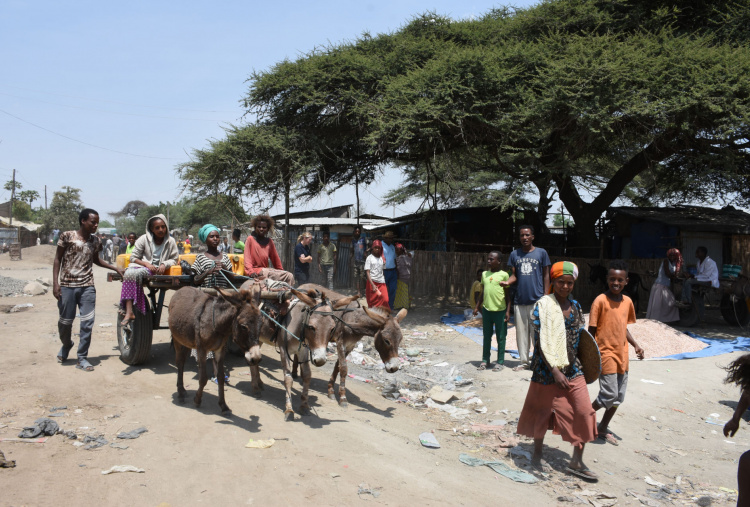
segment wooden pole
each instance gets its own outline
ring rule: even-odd
[[[13,169],[12,189],[11,190],[10,208],[9,227],[13,228],[12,227],[13,213],[13,205],[15,193],[15,179],[16,169]]]

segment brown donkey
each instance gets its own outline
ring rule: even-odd
[[[356,297],[343,297],[333,301],[329,300],[325,293],[293,291],[292,292],[299,300],[284,317],[276,318],[288,331],[278,329],[276,324],[264,316],[260,331],[260,342],[272,345],[279,350],[286,393],[284,416],[285,420],[294,420],[294,411],[292,405],[292,379],[291,374],[292,358],[297,358],[302,365],[303,387],[299,412],[304,414],[310,411],[308,394],[311,377],[310,362],[319,367],[325,364],[327,357],[327,344],[337,323],[333,315],[333,309],[350,304]],[[253,394],[259,395],[263,388],[258,365],[251,365],[252,385]],[[252,281],[243,283],[243,288],[252,287]]]
[[[347,408],[346,389],[345,385],[348,371],[346,358],[363,336],[373,336],[375,348],[379,354],[387,372],[392,373],[398,371],[400,364],[398,352],[403,336],[399,323],[407,316],[407,309],[402,309],[394,318],[386,308],[363,308],[357,301],[353,301],[345,307],[337,309],[335,313],[340,319],[330,340],[336,341],[338,357],[328,384],[328,398],[336,400],[334,389],[336,378],[340,373],[339,392],[339,405]],[[322,286],[311,284],[305,284],[299,289],[318,291],[326,290]],[[333,298],[343,298],[342,295],[329,291],[329,296]]]
[[[199,371],[199,386],[194,399],[195,406],[200,406],[204,388],[207,382],[206,362],[207,352],[213,351],[214,357],[213,361],[219,387],[219,405],[224,415],[232,412],[225,403],[223,366],[225,346],[230,336],[245,353],[246,362],[252,366],[261,360],[259,338],[261,320],[261,313],[251,291],[245,290],[238,292],[218,289],[216,295],[209,294],[195,287],[183,287],[172,296],[169,306],[169,326],[174,344],[178,371],[177,388],[179,401],[184,402],[186,393],[183,382],[184,363],[192,348],[196,348]]]

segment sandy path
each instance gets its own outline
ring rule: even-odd
[[[456,459],[461,451],[489,459],[507,459],[480,446],[482,441],[459,430],[467,422],[488,423],[501,408],[510,410],[509,421],[518,416],[528,387],[528,372],[476,372],[474,387],[490,411],[461,422],[384,399],[373,385],[349,381],[349,409],[343,409],[323,395],[332,364],[314,370],[311,394],[312,415],[285,424],[278,361],[271,350],[264,349],[265,391],[262,400],[250,397],[249,375],[240,358],[232,357],[232,384],[226,398],[235,415],[228,419],[219,416],[215,385],[209,383],[202,408],[174,402],[176,375],[167,330],[156,331],[151,361],[141,367],[128,367],[119,360],[114,328],[100,328],[99,323],[114,323],[120,284],[107,284],[105,271],[96,267],[98,306],[90,358],[97,371],[88,374],[75,369],[72,362],[60,367],[53,358],[58,348],[56,303],[52,296],[10,298],[12,303],[31,302],[36,306],[28,312],[0,315],[0,437],[15,437],[19,428],[49,413],[49,407],[67,405],[64,417],[56,419],[64,429],[103,433],[111,443],[116,433],[146,426],[149,431],[136,440],[125,441],[127,451],[106,447],[86,452],[59,434],[44,444],[0,443],[7,458],[17,460],[16,469],[0,469],[3,505],[189,505],[222,503],[229,505],[352,505],[364,500],[385,505],[495,505],[499,504],[551,505],[558,496],[581,491],[581,487],[613,493],[621,504],[636,502],[624,492],[630,488],[646,496],[645,474],[668,484],[678,475],[693,480],[696,495],[702,489],[719,496],[719,487],[735,488],[736,458],[750,446],[746,425],[731,444],[725,443],[719,427],[702,422],[709,413],[719,413],[722,421],[730,416],[739,391],[721,383],[723,372],[716,366],[728,363],[732,355],[691,361],[632,363],[629,396],[613,423],[613,429],[624,439],[621,446],[591,445],[586,448],[586,461],[603,479],[590,487],[555,471],[548,482],[532,485],[515,484],[486,468],[468,468]],[[417,344],[439,351],[442,358],[472,371],[482,349],[456,333],[434,333]],[[414,330],[436,330],[440,308],[415,311],[405,322],[407,339]],[[44,271],[30,261],[12,263],[0,257],[3,276],[32,279]],[[418,434],[434,428],[443,448],[429,451],[418,444]],[[550,433],[547,440],[551,457],[567,457],[571,447]],[[147,470],[144,474],[100,474],[114,465],[133,465]],[[278,439],[272,448],[261,450],[244,448],[249,439]],[[197,386],[193,361],[185,382],[190,396]],[[379,497],[357,493],[362,482],[377,490]],[[641,383],[641,378],[664,382],[660,385]],[[660,464],[640,452],[659,455]],[[725,495],[713,504],[727,504]]]

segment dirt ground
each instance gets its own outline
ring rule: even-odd
[[[722,384],[724,366],[738,354],[683,361],[632,361],[627,399],[610,427],[622,440],[619,446],[591,443],[585,449],[584,462],[601,477],[597,484],[586,483],[563,473],[572,447],[548,432],[545,454],[553,468],[535,484],[516,483],[486,467],[469,467],[458,460],[460,452],[527,470],[528,462],[521,452],[511,457],[506,448],[527,392],[530,372],[476,371],[482,348],[438,322],[441,313],[458,310],[447,302],[423,301],[404,319],[404,349],[418,346],[432,363],[447,362],[454,373],[473,380],[458,393],[474,392],[483,404],[470,407],[468,416],[459,420],[437,410],[384,397],[380,390],[392,379],[380,370],[361,368],[352,371],[375,382],[347,381],[349,409],[343,409],[324,395],[333,363],[314,369],[311,390],[312,415],[283,422],[284,397],[277,354],[265,346],[262,367],[266,387],[261,399],[251,396],[249,370],[241,357],[231,356],[231,384],[225,395],[234,415],[222,418],[217,403],[217,386],[209,382],[201,407],[175,401],[176,371],[167,328],[155,332],[151,358],[144,366],[130,367],[120,361],[115,326],[120,283],[106,283],[106,271],[96,266],[97,312],[89,358],[96,368],[92,373],[77,370],[72,360],[61,366],[54,359],[59,346],[56,302],[51,294],[0,298],[0,305],[34,304],[27,312],[0,313],[0,438],[15,438],[22,428],[55,411],[64,415],[55,419],[63,430],[75,430],[79,440],[57,434],[43,443],[0,442],[0,450],[18,466],[0,469],[1,504],[15,506],[52,504],[174,506],[209,504],[240,505],[354,505],[366,502],[385,505],[569,505],[588,502],[592,505],[695,504],[700,497],[710,496],[712,505],[734,505],[738,457],[750,447],[750,434],[745,423],[732,441],[721,435],[722,426],[704,422],[713,413],[720,422],[730,418],[739,396],[738,388]],[[0,275],[24,280],[51,276],[52,247],[31,247],[19,262],[0,255]],[[128,449],[105,446],[90,451],[74,444],[87,435],[99,435]],[[712,317],[702,335],[733,337],[738,333]],[[424,386],[425,368],[412,364],[401,371],[399,379],[410,378]],[[189,360],[185,379],[190,401],[198,383],[195,361]],[[419,433],[433,431],[442,448],[429,449],[419,444]],[[117,440],[116,433],[146,427],[148,431],[135,440]],[[132,465],[146,472],[101,474],[115,465]],[[274,438],[276,443],[267,449],[245,448],[248,441]],[[487,432],[485,425],[498,418],[508,421],[502,430]],[[522,438],[516,451],[531,450],[530,440]],[[295,408],[299,403],[299,384],[295,383]],[[596,396],[597,384],[588,387],[592,398]],[[506,355],[507,366],[517,364]]]

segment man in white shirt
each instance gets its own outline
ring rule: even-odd
[[[703,246],[699,246],[696,251],[695,255],[698,260],[697,267],[697,274],[693,277],[691,276],[683,282],[681,302],[689,304],[692,302],[692,288],[695,286],[703,286],[717,288],[719,287],[719,274],[717,265],[715,261],[708,257],[708,253],[707,248]]]

